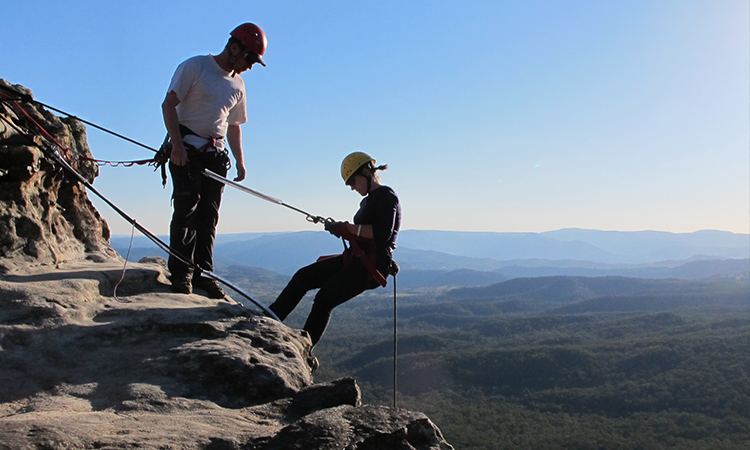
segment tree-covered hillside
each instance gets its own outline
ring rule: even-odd
[[[750,443],[750,291],[746,277],[697,282],[617,278],[552,277],[509,281],[485,287],[459,290],[437,289],[402,289],[399,293],[398,406],[426,412],[442,430],[448,440],[461,449],[609,449],[626,448],[745,449]],[[336,309],[328,330],[315,350],[322,364],[316,375],[316,382],[354,375],[363,388],[364,402],[392,405],[393,399],[393,297],[390,288],[370,291]],[[309,299],[286,322],[300,328],[310,307]]]

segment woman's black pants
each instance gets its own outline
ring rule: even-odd
[[[370,277],[364,264],[357,257],[352,257],[348,263],[344,263],[344,257],[340,255],[321,260],[298,270],[273,304],[269,308],[283,321],[299,303],[308,291],[314,289],[320,289],[315,296],[312,309],[303,328],[308,332],[314,345],[319,341],[330,320],[332,310],[337,306],[351,299],[368,289],[373,289],[379,285]]]

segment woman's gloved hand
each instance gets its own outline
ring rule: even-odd
[[[342,222],[326,221],[324,225],[325,230],[335,236],[340,238],[346,232],[346,228],[349,222]]]

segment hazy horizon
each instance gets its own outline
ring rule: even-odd
[[[730,233],[736,235],[745,235],[750,236],[750,231],[746,233],[715,229],[705,229],[686,232],[676,232],[661,230],[607,230],[570,227],[551,230],[529,232],[525,231],[475,231],[453,230],[427,229],[420,229],[404,228],[400,231],[419,231],[442,232],[471,233],[497,233],[520,234],[539,234],[550,233],[567,230],[575,230],[601,232],[633,233],[648,232],[676,234],[692,234],[704,232],[709,232]],[[326,231],[322,229],[302,230],[285,230],[263,231],[232,232],[224,233],[220,232],[216,235],[262,234],[270,234],[293,233],[303,231]],[[126,234],[119,234],[111,233],[111,237],[130,237],[131,234],[129,230]],[[143,236],[136,229],[136,235]],[[158,235],[167,236],[166,232]]]

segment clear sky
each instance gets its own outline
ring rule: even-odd
[[[570,227],[624,231],[647,230],[690,232],[705,229],[750,233],[750,2],[746,0],[654,0],[322,1],[251,1],[27,0],[2,2],[0,78],[29,87],[38,100],[157,148],[165,136],[160,107],[176,65],[191,56],[221,52],[232,28],[245,21],[256,22],[268,34],[267,65],[242,74],[249,94],[249,121],[243,128],[248,177],[242,184],[314,214],[350,221],[361,198],[342,184],[339,163],[350,151],[363,150],[389,166],[382,179],[401,196],[404,229],[518,232],[538,232]],[[157,235],[168,233],[171,185],[164,190],[152,168],[103,168],[94,186]],[[228,188],[224,194],[219,233],[320,230],[298,213]],[[96,158],[122,160],[148,158],[151,152],[89,128],[89,143]],[[114,234],[130,234],[130,226],[97,200]]]

